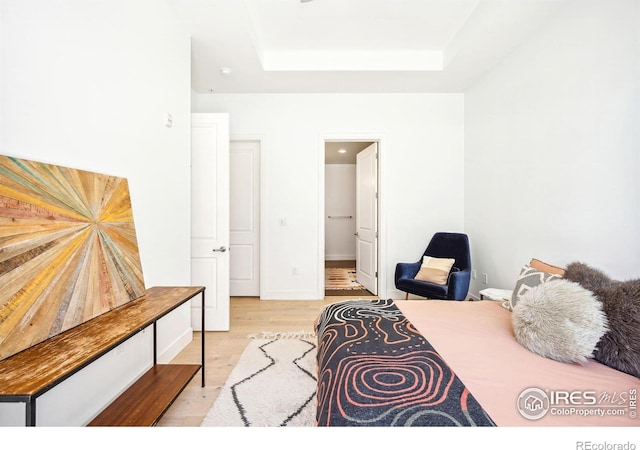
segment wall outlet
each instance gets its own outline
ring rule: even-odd
[[[292,270],[292,275],[298,275],[298,269],[297,267],[293,267]]]
[[[484,284],[488,284],[488,274],[484,273],[482,275],[482,281]]]
[[[477,278],[477,272],[474,268],[472,271],[472,279],[476,280]]]

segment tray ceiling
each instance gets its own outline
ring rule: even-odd
[[[197,92],[233,93],[252,92],[461,92],[533,32],[559,4],[558,0],[313,0],[167,0],[192,37],[192,88]]]

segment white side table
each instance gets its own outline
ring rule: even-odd
[[[497,301],[509,300],[512,295],[513,290],[508,290],[492,288],[487,288],[479,291],[481,301],[482,300],[487,299]]]

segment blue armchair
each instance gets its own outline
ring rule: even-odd
[[[469,240],[467,234],[457,233],[437,232],[432,238],[422,256],[429,256],[440,258],[454,258],[455,262],[449,274],[447,284],[442,285],[414,279],[420,269],[422,262],[422,257],[417,262],[409,263],[398,263],[395,272],[395,282],[396,288],[406,293],[406,299],[409,293],[432,299],[465,300],[468,293],[471,276],[471,262]]]

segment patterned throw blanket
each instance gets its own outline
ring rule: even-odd
[[[496,426],[492,420],[452,370],[431,345],[407,319],[390,298],[389,300],[349,300],[328,305],[317,319],[318,351],[317,426]]]

